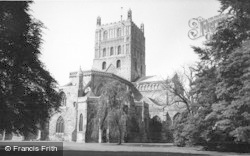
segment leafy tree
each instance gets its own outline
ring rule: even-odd
[[[96,122],[95,126],[100,128],[102,130],[107,129],[105,130],[109,130],[111,136],[119,138],[118,139],[118,144],[121,144],[127,129],[126,128],[126,124],[128,120],[129,109],[128,108],[131,103],[133,103],[133,99],[130,92],[127,88],[127,86],[119,82],[115,81],[112,82],[107,84],[103,86],[98,108],[97,113],[95,120]],[[95,128],[96,130],[99,128]]]
[[[221,7],[220,11],[225,13],[230,12],[231,16],[220,24],[212,38],[205,44],[207,48],[194,47],[194,51],[201,57],[200,66],[195,85],[195,92],[198,96],[198,102],[200,105],[198,115],[201,118],[202,124],[194,126],[196,129],[201,126],[205,127],[201,130],[200,135],[205,143],[211,147],[217,149],[230,150],[234,150],[233,147],[245,147],[242,145],[249,145],[250,141],[250,129],[249,125],[250,121],[250,101],[249,97],[250,81],[250,73],[249,69],[250,65],[250,48],[249,44],[250,30],[250,2],[245,0],[219,0],[221,3]],[[248,148],[242,148],[241,151]]]
[[[210,149],[231,150],[240,150],[242,153],[250,143],[250,131],[249,126],[250,120],[249,115],[250,111],[249,90],[250,82],[249,84],[250,50],[249,42],[250,28],[250,2],[242,0],[220,0],[221,4],[221,12],[231,12],[231,17],[220,23],[220,24],[215,33],[209,41],[207,41],[205,48],[193,47],[194,51],[199,55],[200,61],[197,67],[197,72],[192,91],[197,98],[196,102],[198,105],[197,109],[191,116],[184,112],[181,114],[175,123],[175,142],[180,145],[191,144],[201,144],[206,146]]]
[[[163,121],[162,124],[162,128],[163,138],[164,136],[163,140],[165,143],[166,141],[170,143],[171,142],[173,142],[173,133],[172,124],[172,120],[169,114],[167,112],[166,115],[166,121]]]
[[[29,13],[29,6],[32,2],[23,1],[25,2],[0,2],[0,112],[0,131],[6,131],[6,133],[15,133],[24,135],[26,137],[30,132],[35,133],[38,128],[44,126],[52,111],[57,110],[60,102],[60,95],[55,91],[56,83],[39,59],[41,53],[40,48],[42,42],[41,35],[41,28],[43,28],[43,24],[39,21],[33,18]]]

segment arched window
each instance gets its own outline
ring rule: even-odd
[[[102,65],[102,70],[106,69],[106,62],[103,62]]]
[[[120,68],[121,66],[121,61],[119,60],[117,60],[116,65],[117,68]]]
[[[56,126],[56,133],[64,133],[64,121],[62,117],[60,116],[57,121]]]
[[[118,46],[118,55],[121,54],[121,46]]]
[[[66,102],[67,98],[66,100],[66,94],[63,92],[61,92],[61,106],[66,106]]]
[[[156,89],[159,89],[159,84],[156,84]]]
[[[103,40],[107,40],[108,34],[108,32],[106,31],[104,31],[103,36]]]
[[[107,56],[106,55],[106,48],[104,48],[103,51],[103,57]]]
[[[121,28],[118,28],[117,31],[117,37],[120,37],[121,35]]]
[[[80,114],[79,125],[79,131],[83,131],[83,116],[84,115]]]
[[[112,46],[110,49],[110,55],[111,57],[114,53],[114,50]]]

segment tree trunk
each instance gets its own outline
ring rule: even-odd
[[[109,125],[107,126],[106,135],[106,142],[109,143],[110,142],[109,135]]]
[[[98,132],[99,136],[98,137],[98,143],[102,143],[102,132],[101,128],[100,119],[99,120],[99,127]]]
[[[119,129],[119,140],[118,145],[121,145],[122,143],[122,131],[123,130]]]

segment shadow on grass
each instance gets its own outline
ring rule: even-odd
[[[161,152],[126,152],[120,151],[116,152],[110,151],[78,151],[68,150],[64,150],[63,152],[63,156],[210,156],[206,154],[189,154],[181,153]]]

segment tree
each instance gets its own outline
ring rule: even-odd
[[[168,98],[167,105],[176,105],[180,110],[179,109],[180,113],[174,120],[172,127],[173,131],[172,130],[174,143],[179,146],[183,146],[189,144],[200,142],[200,138],[198,138],[199,129],[196,124],[202,124],[199,117],[198,118],[197,114],[199,110],[199,106],[197,102],[197,95],[194,91],[194,84],[196,80],[196,78],[195,74],[197,70],[195,66],[190,66],[187,68],[183,67],[183,72],[179,72],[179,73],[176,72],[172,78],[166,80],[165,86],[168,91],[171,95],[171,98]]]
[[[187,68],[189,69],[183,68],[183,73],[175,73],[173,77],[169,79],[166,80],[164,85],[168,92],[172,95],[171,99],[169,98],[168,97],[167,105],[178,104],[183,104],[185,105],[185,109],[187,109],[188,113],[192,114],[195,104],[195,98],[192,92],[192,90],[193,82],[195,81],[195,77],[194,75],[195,71],[193,67],[192,68],[191,66]]]
[[[38,128],[44,125],[47,120],[50,116],[51,112],[57,109],[60,103],[60,95],[55,91],[56,82],[49,72],[45,70],[45,67],[39,59],[41,53],[40,48],[42,42],[41,35],[41,28],[43,28],[43,24],[39,21],[33,18],[29,13],[29,6],[32,2],[23,1],[25,2],[0,2],[0,111],[0,131],[6,131],[6,133],[14,133],[23,135],[26,137],[30,132],[35,133]]]
[[[123,139],[126,132],[126,124],[128,120],[128,116],[129,112],[128,108],[131,103],[133,103],[133,99],[129,90],[127,86],[119,82],[115,81],[108,83],[102,88],[101,98],[100,96],[99,103],[96,118],[95,117],[96,122],[95,126],[98,127],[99,125],[100,130],[105,130],[103,129],[109,130],[111,136],[116,136],[118,141],[118,144],[121,144]]]
[[[151,120],[150,118],[149,126],[149,130],[150,138],[152,142],[161,142],[162,140],[162,124],[161,120],[158,116],[154,116]]]
[[[249,145],[250,141],[250,129],[249,125],[250,121],[250,101],[249,97],[250,85],[249,77],[250,73],[249,69],[250,65],[250,48],[249,44],[250,34],[250,2],[245,0],[219,0],[221,3],[221,7],[220,11],[225,13],[230,12],[231,16],[220,24],[212,38],[205,44],[207,48],[194,47],[195,52],[199,55],[201,60],[200,62],[201,68],[197,75],[197,80],[195,85],[195,89],[198,96],[198,102],[201,104],[200,109],[199,116],[205,124],[204,129],[200,132],[201,137],[205,140],[208,145],[212,145],[213,148],[227,150],[233,150],[237,147],[244,147],[243,145]],[[244,148],[240,151],[242,152],[248,148]]]

